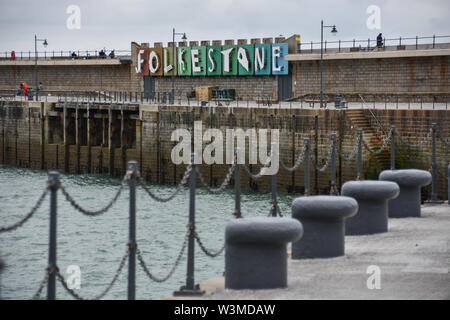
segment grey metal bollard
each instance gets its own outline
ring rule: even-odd
[[[287,242],[296,241],[301,238],[303,231],[302,224],[297,220],[290,218],[266,217],[252,217],[232,220],[227,224],[225,234],[226,241],[225,254],[225,288],[232,289],[261,289],[282,288],[287,287]]]
[[[388,200],[395,198],[399,195],[400,189],[397,183],[389,181],[365,180],[367,181],[347,181],[342,187],[342,195],[354,198],[357,200],[359,208],[356,215],[345,220],[345,235],[363,235],[388,232]]]
[[[428,171],[415,169],[406,169],[402,170],[386,170],[381,172],[379,176],[379,180],[392,181],[397,183],[400,188],[400,193],[397,198],[389,201],[389,217],[393,218],[414,217],[420,217],[421,213],[421,187],[430,184],[431,180],[431,175]]]
[[[345,255],[345,229],[344,227],[345,219],[355,215],[358,209],[358,204],[355,199],[344,196],[310,196],[297,198],[293,201],[292,208],[292,216],[300,221],[304,228],[304,234],[301,241],[293,242],[292,247],[292,259],[325,258]]]

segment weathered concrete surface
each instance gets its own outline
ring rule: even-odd
[[[364,236],[346,236],[346,256],[328,259],[288,260],[288,289],[260,290],[223,290],[223,277],[217,277],[204,282],[204,286],[208,289],[206,295],[201,299],[450,299],[450,207],[447,203],[437,206],[422,206],[422,218],[389,219],[389,233]],[[367,280],[370,275],[365,272],[370,265],[378,265],[381,270],[381,289],[367,289]]]

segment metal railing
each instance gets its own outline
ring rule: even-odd
[[[213,99],[206,102],[189,96],[190,91],[176,90],[174,98],[170,91],[147,92],[135,91],[101,90],[95,91],[51,90],[45,89],[39,92],[36,98],[33,87],[28,87],[28,96],[20,95],[17,89],[0,89],[0,100],[22,101],[31,100],[50,102],[93,102],[104,103],[137,104],[181,105],[205,107],[214,113],[216,107],[227,107],[230,113],[234,113],[234,108],[264,107],[290,109],[290,108],[313,109],[320,107],[319,93],[309,93],[283,101],[278,100],[275,95],[268,94],[260,95],[236,95],[235,100],[228,100]],[[359,108],[368,109],[443,109],[448,110],[450,95],[446,93],[419,93],[415,94],[407,93],[359,93],[343,93],[337,94],[325,93],[325,99],[323,103],[326,108],[333,109]],[[341,98],[338,102],[337,96]]]
[[[399,38],[383,38],[382,47],[383,50],[396,50],[401,49],[410,50],[444,48],[450,48],[450,36],[438,35],[434,35],[432,36],[398,37]],[[377,48],[377,39],[366,39],[341,40],[333,41],[323,41],[323,48],[324,52],[348,52],[355,49],[362,51],[371,51]],[[320,48],[321,42],[309,41],[311,42],[302,42],[298,43],[298,53],[320,53]]]
[[[14,60],[35,60],[37,55],[38,60],[66,59],[109,59],[113,58],[110,56],[111,50],[104,51],[106,55],[100,56],[101,50],[53,50],[49,51],[14,51],[15,56]],[[131,58],[131,50],[114,50],[114,59]],[[12,60],[12,51],[0,51],[0,60]],[[75,52],[75,56],[71,55]]]

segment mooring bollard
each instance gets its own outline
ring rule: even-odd
[[[358,144],[357,163],[357,180],[359,180],[361,179],[362,171],[362,150],[363,130],[359,128],[357,131],[358,137]]]
[[[335,163],[336,153],[336,133],[332,133],[331,135],[332,145],[331,157],[331,161],[330,176],[331,174],[330,181],[330,194],[337,194],[336,185],[336,167]]]
[[[48,270],[49,276],[47,286],[47,300],[56,300],[56,289],[57,247],[57,192],[59,188],[59,173],[55,171],[51,171],[48,176],[48,183],[50,190],[50,222],[49,245]]]
[[[431,175],[428,171],[415,169],[405,169],[401,170],[385,170],[380,173],[379,180],[392,181],[397,183],[400,188],[400,193],[398,197],[389,201],[388,205],[389,207],[389,217],[392,218],[415,217],[420,217],[421,213],[421,187],[431,183]]]
[[[205,292],[200,290],[199,285],[195,285],[194,274],[195,257],[194,253],[195,247],[195,206],[196,184],[196,172],[195,157],[195,153],[191,153],[191,170],[189,180],[190,189],[189,206],[189,228],[190,230],[188,242],[188,257],[187,266],[186,285],[181,287],[179,291],[173,292],[174,296],[188,296],[195,295],[197,296],[205,294],[203,293]]]
[[[395,129],[396,129],[394,125],[392,126],[391,127],[391,133],[390,152],[390,162],[391,170],[395,170],[395,136],[396,132]]]
[[[368,180],[362,181],[348,181],[342,185],[342,195],[354,198],[358,203],[358,211],[356,215],[345,220],[345,227],[346,235],[362,235],[380,233],[388,231],[388,201],[399,196],[400,188],[397,183],[389,181]]]
[[[357,212],[358,208],[358,204],[356,200],[350,197],[342,196],[317,195],[308,197],[300,197],[295,199],[292,204],[292,217],[298,220],[302,223],[304,230],[303,239],[292,243],[292,259],[319,258],[325,258],[345,255],[345,219],[354,216]]]
[[[128,161],[128,170],[127,174],[130,174],[129,183],[130,194],[129,205],[129,244],[128,242],[129,250],[129,258],[128,289],[128,300],[135,300],[135,274],[136,252],[136,199],[135,194],[136,188],[137,166],[137,161]]]
[[[310,165],[309,167],[310,161],[310,139],[305,137],[304,142],[305,146],[304,167],[304,196],[308,196],[310,192]]]
[[[287,287],[288,274],[287,261],[287,243],[299,240],[303,234],[303,228],[300,222],[292,218],[256,217],[233,219],[227,224],[225,232],[225,288],[230,289],[264,289],[283,288]]]

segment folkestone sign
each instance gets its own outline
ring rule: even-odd
[[[137,50],[136,65],[135,70],[138,75],[147,76],[170,76],[174,75],[179,76],[234,76],[239,75],[243,76],[256,75],[284,75],[288,74],[288,62],[284,59],[288,52],[288,43],[276,43],[274,44],[228,45],[197,46],[187,47],[176,47],[175,56],[173,51],[173,47],[159,48],[140,48]]]

